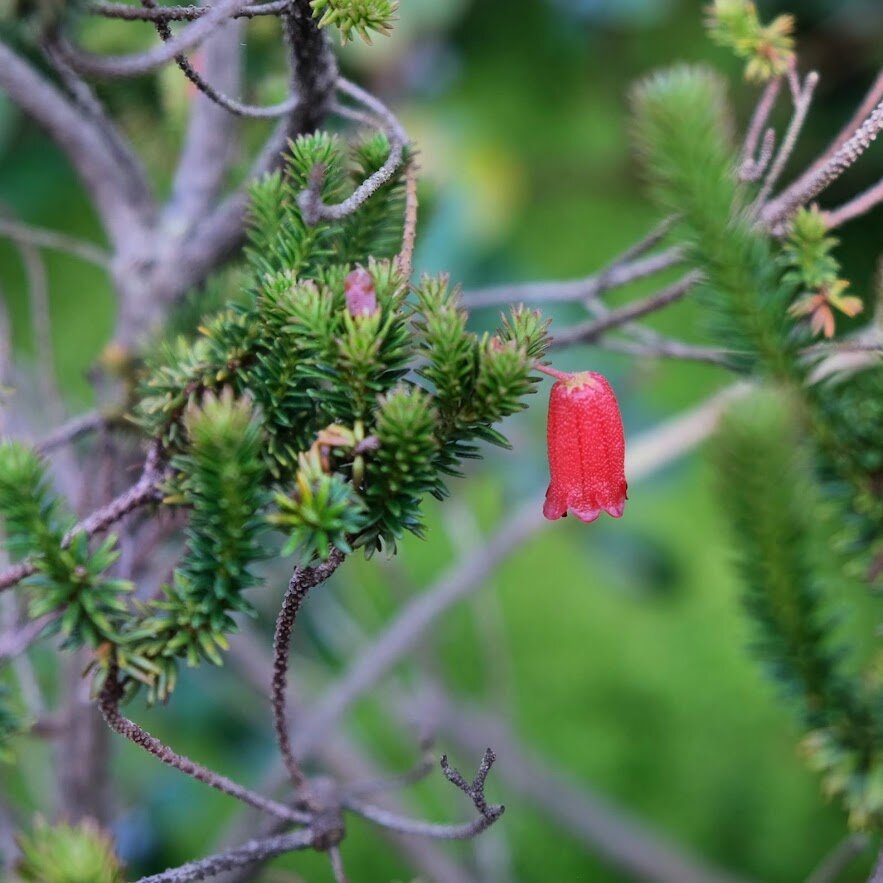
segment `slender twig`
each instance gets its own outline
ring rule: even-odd
[[[447,779],[471,799],[479,815],[473,822],[458,824],[439,824],[403,817],[353,797],[345,799],[345,807],[380,826],[402,833],[445,840],[470,840],[485,830],[501,817],[505,809],[504,805],[491,805],[487,803],[484,792],[487,776],[495,760],[494,752],[488,748],[485,752],[477,773],[472,782],[468,782],[458,770],[450,766],[446,755],[441,757],[441,767]]]
[[[312,176],[310,184],[299,196],[298,201],[305,223],[315,224],[322,220],[339,220],[351,214],[393,177],[401,164],[408,138],[401,124],[392,112],[375,97],[354,83],[341,77],[337,83],[338,90],[355,100],[378,116],[388,137],[390,145],[389,154],[382,166],[355,189],[351,195],[337,204],[325,204],[321,198],[321,186],[324,175],[322,170]]]
[[[273,672],[271,695],[275,731],[281,754],[295,789],[303,788],[305,776],[291,749],[286,702],[287,678],[291,636],[297,614],[303,601],[310,590],[327,580],[345,559],[338,549],[332,549],[326,562],[313,567],[295,568],[285,593],[275,626]]]
[[[360,798],[370,795],[410,786],[425,779],[435,768],[435,759],[431,750],[434,740],[428,739],[422,743],[422,753],[421,760],[413,768],[402,773],[377,777],[373,779],[349,784],[346,790],[347,794],[355,798]]]
[[[759,208],[763,206],[780,178],[793,151],[806,119],[819,78],[818,74],[814,71],[807,74],[802,87],[793,95],[794,101],[794,111],[783,140],[764,180],[757,197],[756,203]]]
[[[776,214],[781,204],[790,200],[793,194],[803,192],[809,183],[827,164],[835,153],[853,136],[856,131],[867,119],[874,109],[883,98],[883,70],[878,75],[862,102],[853,115],[826,149],[789,187],[774,200],[767,210],[770,215]]]
[[[146,751],[165,764],[256,809],[293,823],[305,824],[310,822],[311,816],[258,794],[174,751],[121,713],[118,705],[123,691],[114,670],[109,675],[98,700],[99,708],[108,725],[112,730]]]
[[[335,881],[335,883],[347,883],[347,877],[340,848],[334,845],[328,852]]]
[[[740,179],[746,182],[756,182],[764,175],[774,155],[776,143],[776,131],[772,128],[768,128],[764,134],[760,150],[756,159],[750,167],[743,166],[740,172]]]
[[[878,205],[883,199],[883,179],[839,207],[823,211],[823,215],[829,229],[833,229],[867,213]]]
[[[42,397],[45,403],[48,418],[54,422],[62,421],[65,411],[64,404],[58,388],[55,362],[48,277],[45,264],[40,253],[34,245],[24,242],[17,242],[20,255],[25,269],[32,330],[36,356],[38,378]]]
[[[734,356],[738,356],[739,352],[717,348],[697,346],[662,336],[656,336],[653,340],[643,341],[635,341],[606,337],[594,344],[601,348],[640,358],[654,359],[666,358],[711,365],[726,368],[732,368]]]
[[[630,321],[660,310],[681,299],[701,280],[702,276],[698,271],[692,271],[671,285],[648,297],[628,304],[618,309],[612,310],[599,318],[567,328],[555,334],[551,345],[561,347],[579,343],[588,343],[597,340],[601,335]]]
[[[211,6],[158,6],[150,8],[141,8],[120,3],[106,2],[94,2],[84,8],[84,12],[110,18],[135,21],[167,21],[192,21],[207,14]],[[230,18],[250,18],[267,15],[275,16],[285,11],[291,0],[274,0],[266,3],[245,6],[233,14]]]
[[[397,258],[399,270],[406,281],[412,277],[419,204],[418,200],[417,179],[419,168],[416,158],[416,152],[412,146],[410,157],[405,170],[405,207],[401,249]]]
[[[90,537],[105,530],[125,516],[141,506],[158,499],[158,484],[162,481],[164,474],[157,447],[152,447],[148,455],[142,475],[138,482],[125,492],[74,526],[63,538],[62,544],[65,548],[76,534],[84,533]],[[35,562],[28,560],[8,568],[0,573],[0,591],[7,589],[36,572],[37,567]]]
[[[38,640],[46,626],[56,617],[52,614],[35,619],[21,624],[0,635],[0,665],[25,652],[31,644]]]
[[[253,119],[274,118],[287,115],[296,107],[300,100],[299,95],[293,95],[274,105],[263,106],[243,103],[233,98],[214,86],[196,70],[185,54],[181,53],[175,56],[175,62],[193,86],[215,104],[232,114]],[[174,38],[168,21],[158,17],[154,21],[157,32],[163,41],[167,43]],[[142,5],[149,10],[158,8],[154,0],[142,0]]]
[[[136,883],[188,883],[192,881],[203,880],[223,872],[255,864],[286,853],[309,848],[313,845],[314,835],[310,828],[296,832],[257,840],[252,840],[236,848],[153,875],[140,878]]]
[[[606,292],[645,278],[676,265],[683,260],[682,250],[677,246],[657,254],[648,256],[617,266],[615,270],[603,270],[599,273],[572,281],[544,281],[520,284],[497,285],[465,292],[463,296],[464,305],[471,309],[521,302],[546,302],[586,300],[597,297]]]
[[[73,418],[61,425],[34,444],[34,449],[40,453],[45,454],[59,447],[72,443],[83,436],[96,431],[106,423],[106,417],[101,411],[91,411]]]
[[[816,868],[806,879],[805,883],[836,883],[852,861],[868,849],[870,838],[866,833],[853,833],[842,839],[824,858]]]
[[[844,142],[818,169],[811,177],[801,179],[768,204],[761,212],[761,219],[766,226],[775,230],[800,206],[809,202],[836,180],[859,159],[875,140],[883,127],[883,101],[881,101],[849,139]]]
[[[99,247],[90,243],[59,232],[35,227],[4,217],[0,217],[0,234],[20,243],[26,243],[38,247],[43,247],[67,253],[105,269],[110,265],[110,255]]]
[[[883,883],[883,846],[881,846],[874,869],[869,879],[869,883]]]
[[[72,44],[66,38],[59,38],[57,48],[62,57],[77,71],[88,76],[109,78],[128,77],[146,74],[172,61],[175,57],[196,47],[217,28],[246,5],[245,0],[221,0],[212,5],[205,14],[187,26],[175,38],[142,53],[117,56],[105,56],[88,52]]]
[[[762,176],[771,158],[775,134],[774,129],[766,128],[768,120],[780,93],[782,81],[781,77],[775,77],[768,82],[762,93],[751,119],[743,145],[740,177],[746,181],[756,181]],[[761,154],[756,153],[763,137]]]
[[[517,798],[520,804],[529,803],[555,826],[586,845],[587,849],[630,879],[659,883],[740,883],[737,876],[705,864],[701,858],[691,855],[586,785],[575,782],[574,772],[558,767],[523,742],[504,718],[450,696],[431,683],[422,682],[418,694],[426,702],[440,729],[466,752],[482,751],[482,746],[492,743],[505,761],[494,774],[510,798]],[[414,707],[414,696],[398,694],[392,703],[399,715]]]

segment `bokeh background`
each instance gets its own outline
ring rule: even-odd
[[[507,559],[476,595],[454,609],[383,687],[358,704],[342,728],[359,753],[384,769],[402,769],[416,760],[420,711],[429,683],[442,684],[450,697],[503,719],[524,747],[569,785],[635,818],[690,853],[748,879],[778,883],[802,880],[847,833],[842,814],[826,802],[798,754],[799,730],[788,706],[755,662],[710,469],[701,451],[634,485],[624,520],[550,525]],[[640,171],[628,141],[628,92],[632,82],[656,68],[680,60],[712,63],[731,77],[734,113],[743,124],[757,93],[741,81],[740,65],[705,39],[701,3],[653,0],[404,0],[395,36],[342,52],[344,68],[393,103],[420,148],[422,172],[418,268],[446,272],[467,288],[503,281],[573,278],[590,273],[650,228],[657,218],[642,194]],[[514,451],[490,451],[442,506],[430,504],[428,540],[407,539],[396,560],[351,561],[307,606],[296,636],[293,681],[308,706],[409,597],[424,590],[492,532],[498,521],[523,500],[540,498],[546,482],[543,395],[531,409],[508,423]],[[173,773],[128,745],[115,745],[118,841],[132,877],[207,853],[228,834],[238,809],[229,800]],[[254,785],[262,782],[275,763],[268,704],[235,666],[186,672],[169,707],[133,714],[175,747]],[[873,0],[805,0],[799,3],[760,2],[762,14],[798,13],[801,63],[822,73],[816,104],[790,170],[813,158],[852,111],[883,60],[883,5]],[[444,847],[480,881],[616,881],[632,879],[598,855],[594,845],[498,777],[488,792],[508,805],[504,820],[474,843]],[[74,175],[50,142],[0,96],[0,201],[21,219],[91,239],[101,234]],[[91,405],[89,370],[109,338],[113,317],[113,295],[99,270],[67,256],[47,252],[55,352],[61,386],[73,411]],[[618,391],[631,438],[729,382],[721,371],[702,365],[640,360],[591,348],[562,353],[558,367],[604,370]],[[138,143],[159,181],[170,175],[189,93],[177,69],[159,77],[120,84],[104,93]],[[353,881],[412,880],[417,873],[366,825],[353,822],[343,852]],[[52,805],[48,746],[22,742],[20,769],[0,771],[0,786],[35,810]],[[17,357],[26,364],[33,354],[24,272],[15,248],[0,240],[0,289],[12,320]],[[881,216],[879,210],[843,231],[842,261],[858,292],[872,297]],[[273,22],[256,22],[250,29],[249,67],[258,97],[269,99],[285,88]],[[402,796],[412,810],[436,819],[468,818],[469,806],[438,775]],[[93,48],[134,49],[151,41],[150,28],[101,22],[83,33]],[[331,880],[326,861],[297,854],[274,863],[258,880]],[[257,629],[267,648],[285,577],[279,570],[250,595],[263,611]],[[700,316],[687,300],[652,321],[657,328],[686,339],[700,340]],[[833,203],[883,175],[883,150],[873,150],[830,194]],[[466,769],[479,758],[442,728],[436,745]],[[35,658],[47,692],[55,690],[56,652],[48,648]],[[585,317],[578,304],[550,311],[557,325]],[[871,852],[855,860],[841,880],[865,879]],[[612,303],[651,289],[652,283],[610,296]],[[411,729],[401,722],[411,704],[419,723]],[[251,123],[245,138],[256,144],[264,129]],[[33,408],[36,402],[11,399],[11,407]],[[478,312],[477,328],[497,317]],[[501,752],[499,769],[517,760]]]

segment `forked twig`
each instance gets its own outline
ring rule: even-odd
[[[486,780],[495,760],[494,753],[489,747],[485,752],[475,778],[469,783],[457,769],[450,766],[446,754],[441,759],[441,767],[447,779],[470,798],[479,815],[471,822],[455,825],[438,824],[403,817],[353,797],[347,798],[344,804],[348,809],[381,826],[397,832],[446,840],[471,839],[487,829],[503,815],[506,808],[502,805],[488,804],[484,793]]]

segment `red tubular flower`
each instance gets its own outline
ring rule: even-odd
[[[359,267],[348,274],[344,281],[345,296],[348,312],[354,317],[362,315],[373,315],[378,309],[376,293],[372,276],[366,269]]]
[[[538,366],[539,370],[556,378],[550,397],[547,432],[550,481],[542,514],[548,519],[553,520],[566,516],[569,510],[583,522],[591,522],[598,518],[602,509],[615,518],[622,517],[627,496],[627,484],[624,473],[624,434],[620,410],[614,393],[607,380],[595,371],[569,374]]]

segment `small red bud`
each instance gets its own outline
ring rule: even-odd
[[[567,374],[538,366],[539,370],[557,377],[550,394],[547,433],[550,481],[542,514],[548,519],[553,520],[566,516],[569,510],[583,522],[593,522],[603,510],[616,519],[622,516],[627,495],[627,484],[624,473],[624,434],[620,410],[614,393],[605,377],[593,371]]]
[[[347,308],[350,314],[354,317],[365,315],[372,315],[378,311],[376,293],[372,276],[366,269],[359,267],[349,273],[344,281],[344,286]]]

